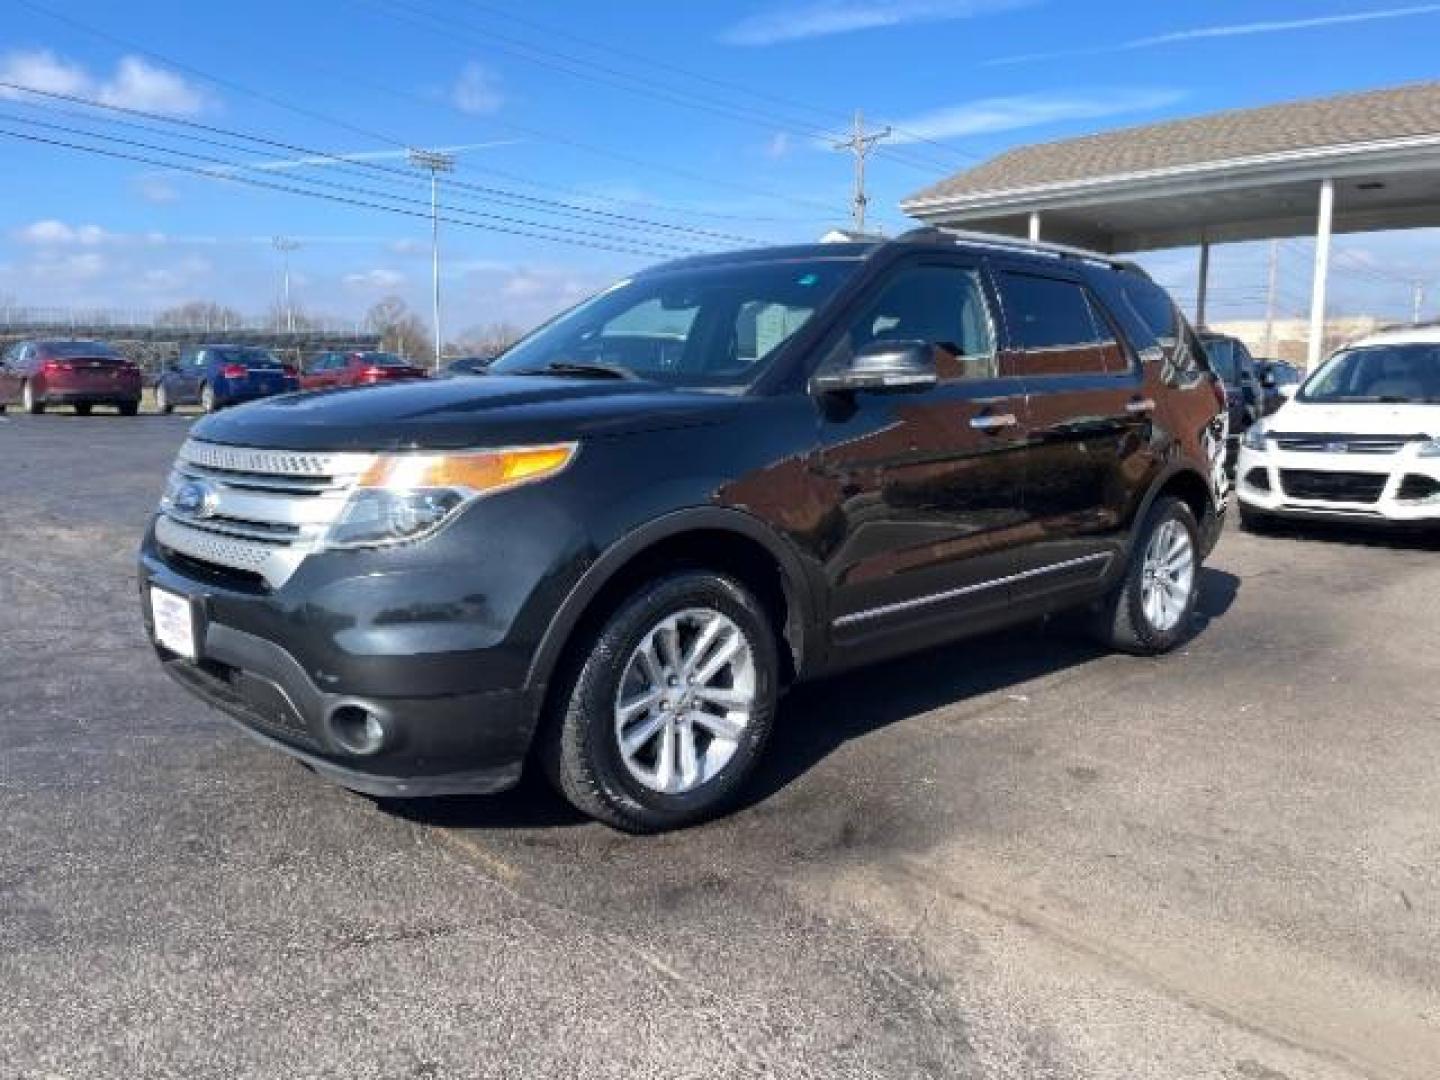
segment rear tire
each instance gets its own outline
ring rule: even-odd
[[[93,405],[89,402],[78,402],[73,405],[75,415],[83,417],[87,417],[91,415],[93,410]]]
[[[121,402],[117,407],[120,416],[131,417],[138,415],[139,410],[139,401]]]
[[[688,570],[666,575],[638,589],[584,644],[558,682],[553,714],[541,746],[542,761],[555,786],[577,809],[613,827],[633,833],[651,833],[682,827],[715,816],[733,801],[753,772],[773,725],[779,678],[777,646],[771,623],[757,600],[735,579],[708,571]]]
[[[1106,600],[1097,616],[1096,629],[1098,638],[1112,649],[1136,655],[1155,655],[1171,651],[1187,637],[1198,598],[1201,548],[1198,525],[1188,505],[1175,497],[1162,497],[1153,505],[1136,536],[1126,574]]]
[[[44,400],[36,394],[32,382],[27,380],[23,386],[22,399],[23,406],[27,413],[34,415],[44,414],[46,407]]]
[[[161,384],[156,387],[156,405],[157,411],[163,415],[169,415],[173,413],[174,405],[169,399],[165,385]]]

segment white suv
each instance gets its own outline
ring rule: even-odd
[[[1270,418],[1251,427],[1244,436],[1237,466],[1237,494],[1242,524],[1255,529],[1272,517],[1440,524],[1440,325],[1379,333],[1343,347],[1306,380],[1295,396]]]

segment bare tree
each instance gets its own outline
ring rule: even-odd
[[[164,310],[157,315],[155,321],[157,326],[165,327],[202,328],[208,330],[226,330],[243,326],[243,318],[238,312],[215,302],[195,300]]]
[[[521,338],[525,334],[517,325],[506,321],[496,321],[471,328],[462,333],[455,347],[460,352],[477,355],[492,356],[501,354]]]
[[[427,325],[409,309],[402,298],[391,295],[383,298],[370,307],[365,319],[366,328],[381,335],[381,348],[409,357],[424,357],[430,347],[430,337]]]

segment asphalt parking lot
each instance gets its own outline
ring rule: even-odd
[[[1440,539],[1381,540],[1345,531],[1256,538],[1231,529],[1210,562],[1195,640],[1159,662],[1100,654],[1060,628],[1037,628],[961,644],[802,689],[787,699],[765,773],[734,817],[677,835],[638,840],[580,820],[536,782],[501,797],[384,804],[345,793],[251,741],[163,678],[142,639],[132,554],[189,417],[11,416],[0,422],[0,1069],[4,1077],[813,1077],[1434,1078],[1440,1062]]]

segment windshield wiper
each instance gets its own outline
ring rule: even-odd
[[[527,369],[508,373],[525,376],[553,375],[609,378],[627,380],[634,380],[638,377],[628,369],[618,366],[595,362],[557,361],[538,369]]]

